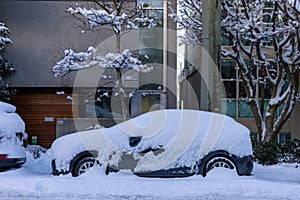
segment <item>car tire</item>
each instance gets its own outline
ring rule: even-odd
[[[75,164],[73,169],[72,176],[76,177],[81,175],[86,172],[92,167],[94,167],[96,163],[96,159],[93,157],[84,157],[84,158],[80,160]]]
[[[225,168],[233,170],[236,170],[236,167],[233,161],[232,162],[229,158],[221,156],[217,156],[212,158],[207,162],[205,166],[205,170],[206,174],[210,171],[216,168]]]

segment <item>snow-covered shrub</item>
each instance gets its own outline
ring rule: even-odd
[[[280,156],[279,151],[280,153],[280,145],[273,142],[259,142],[255,140],[252,140],[253,150],[254,161],[260,163],[258,164],[267,165],[273,165],[278,164],[278,159]]]
[[[29,145],[26,147],[26,151],[32,154],[35,159],[42,157],[41,156],[41,154],[45,154],[47,151],[48,150],[38,145]]]
[[[294,139],[290,141],[289,142],[288,140],[286,144],[277,144],[273,142],[258,142],[255,140],[252,141],[253,148],[253,152],[254,160],[260,164],[267,165],[273,165],[279,163],[300,163],[300,140],[298,139]]]
[[[285,144],[281,146],[281,156],[279,158],[279,162],[286,163],[300,163],[300,140],[298,139],[294,139],[290,141],[289,141]]]

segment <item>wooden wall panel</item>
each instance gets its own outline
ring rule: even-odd
[[[49,148],[56,137],[56,118],[71,118],[75,117],[72,112],[72,101],[65,98],[70,94],[62,95],[56,95],[55,89],[49,90],[51,89],[35,89],[18,89],[18,93],[13,99],[12,104],[17,107],[17,113],[21,116],[24,121],[26,125],[26,131],[29,136],[28,141],[30,145],[32,136],[37,136],[37,144],[42,146],[46,148]],[[47,122],[44,118],[53,118],[53,121]],[[74,113],[77,114],[77,112]]]

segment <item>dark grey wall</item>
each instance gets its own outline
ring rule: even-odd
[[[113,34],[107,28],[93,32],[89,31],[83,34],[78,26],[80,24],[78,20],[74,19],[69,13],[66,13],[66,8],[75,3],[68,1],[26,1],[0,0],[0,21],[3,21],[11,31],[11,38],[14,44],[7,48],[7,59],[12,62],[17,71],[14,75],[9,78],[12,86],[17,87],[72,87],[76,73],[72,73],[63,78],[55,78],[51,71],[56,61],[62,60],[63,52],[66,48],[71,48],[80,51],[84,51],[90,46],[95,46]]]

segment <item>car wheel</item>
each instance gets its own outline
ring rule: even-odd
[[[205,168],[206,172],[206,173],[216,168],[225,168],[235,170],[236,168],[234,163],[228,158],[224,157],[221,157],[217,156],[219,157],[214,157],[208,161]]]
[[[96,161],[97,160],[93,157],[86,157],[80,160],[76,165],[75,163],[74,169],[72,175],[75,177],[79,176],[84,173],[88,171],[89,169],[95,165]]]

